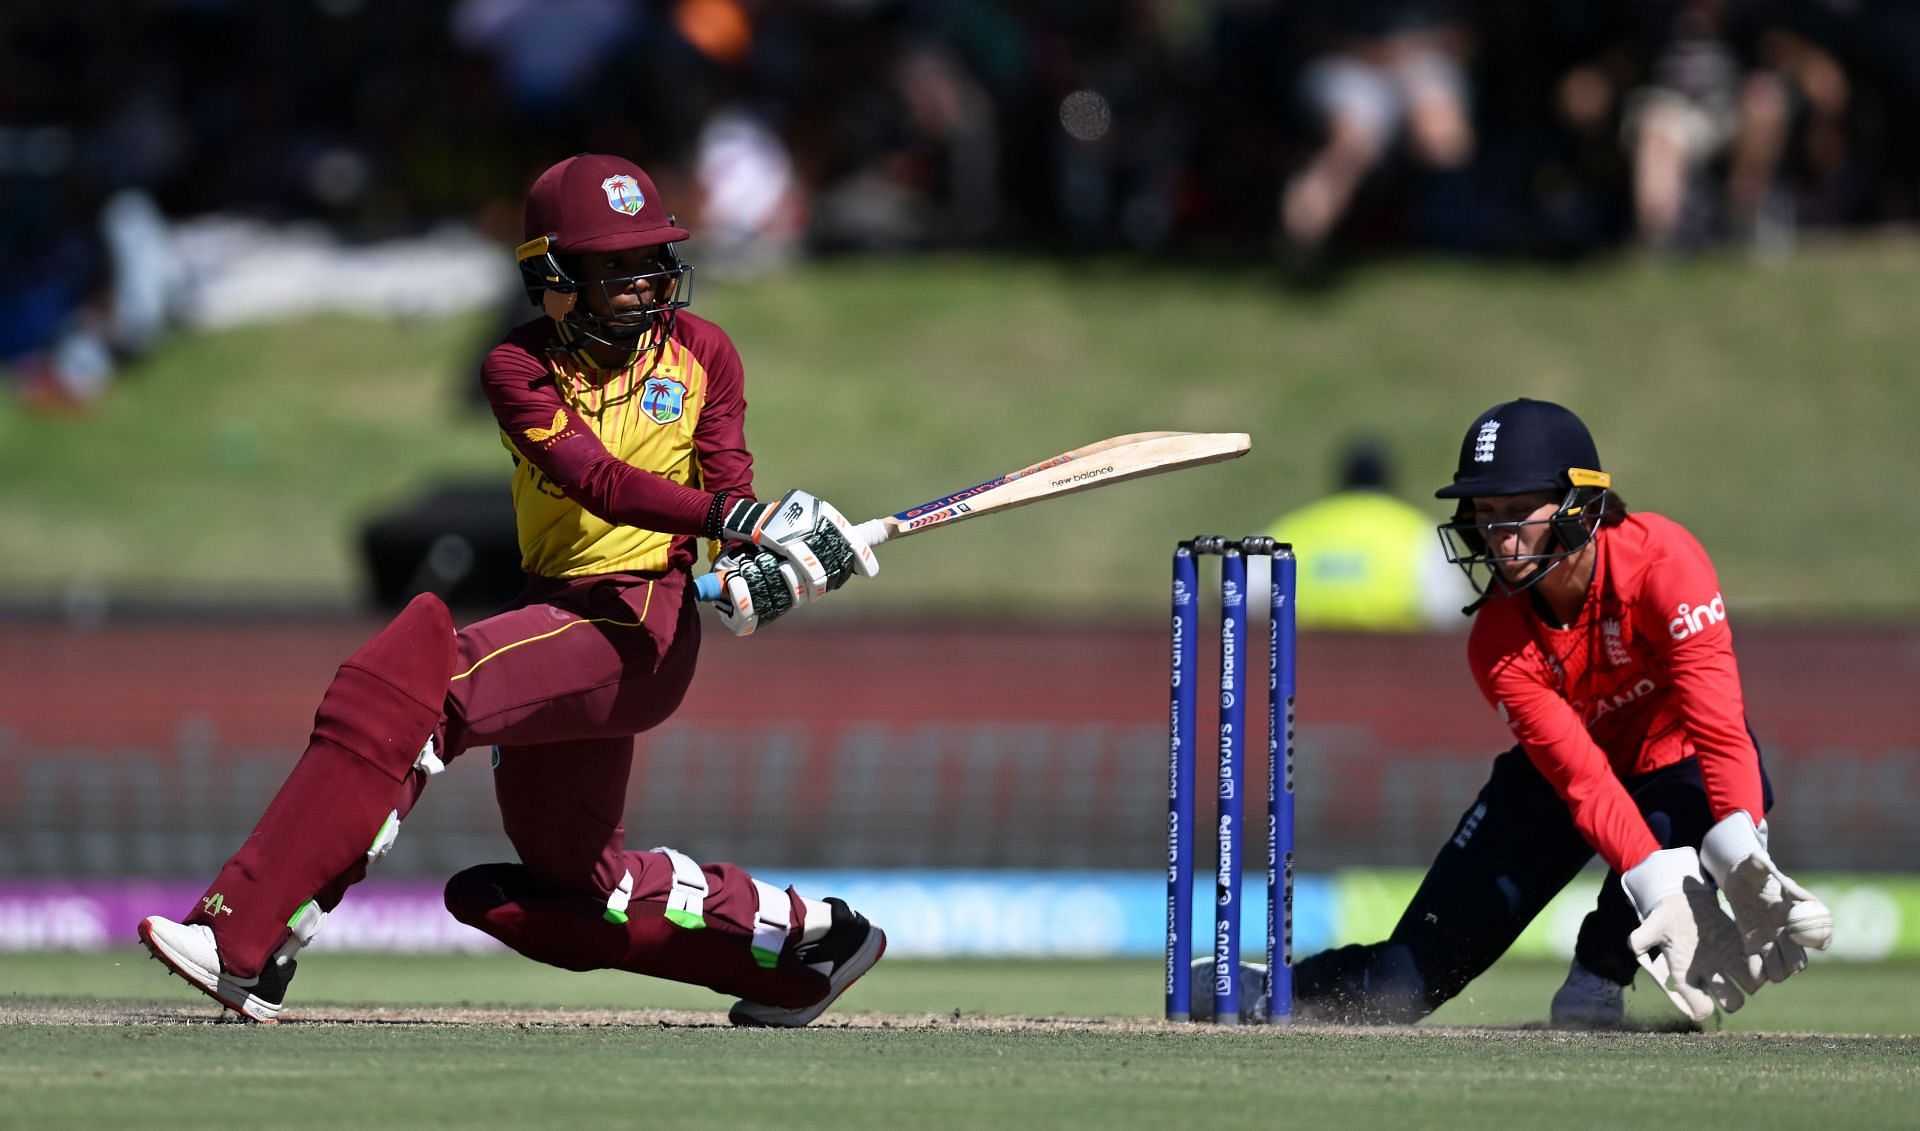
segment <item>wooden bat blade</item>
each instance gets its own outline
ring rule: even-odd
[[[889,516],[863,523],[856,529],[870,545],[1035,502],[1142,477],[1238,458],[1251,448],[1250,436],[1244,433],[1157,432],[1132,434],[1097,442]]]
[[[1251,441],[1247,433],[1204,433],[1161,431],[1127,434],[1088,444],[894,514],[858,524],[854,532],[870,546],[973,518],[1119,482],[1237,458],[1250,451]],[[696,593],[703,602],[719,598],[719,579],[711,573],[696,578]]]

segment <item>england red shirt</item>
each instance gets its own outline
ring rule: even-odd
[[[1577,829],[1614,870],[1626,871],[1660,847],[1621,781],[1697,756],[1715,820],[1744,809],[1758,822],[1764,815],[1758,755],[1745,724],[1744,704],[1724,598],[1707,553],[1684,527],[1657,514],[1637,514],[1598,531],[1594,577],[1575,623],[1562,629],[1545,622],[1526,593],[1495,597],[1480,609],[1469,638],[1469,659],[1475,678],[1536,766],[1566,801]]]

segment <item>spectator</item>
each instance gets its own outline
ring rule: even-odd
[[[1320,6],[1325,49],[1309,63],[1301,79],[1302,93],[1324,137],[1321,147],[1284,187],[1280,210],[1284,238],[1294,248],[1310,251],[1323,246],[1341,220],[1366,176],[1404,139],[1409,157],[1433,169],[1456,170],[1467,164],[1474,147],[1465,62],[1472,36],[1449,4],[1415,0],[1374,0],[1365,3],[1339,2]]]
[[[1465,627],[1461,611],[1474,597],[1459,572],[1448,565],[1434,536],[1435,517],[1392,495],[1388,453],[1378,441],[1362,437],[1349,442],[1340,456],[1339,486],[1333,494],[1280,516],[1267,533],[1294,546],[1298,560],[1296,624],[1303,629],[1398,631]],[[1260,584],[1249,579],[1254,593],[1265,591]]]
[[[1780,180],[1797,121],[1816,163],[1831,170],[1845,154],[1843,119],[1849,97],[1847,80],[1830,55],[1760,5],[1729,0],[1681,0],[1647,9],[1648,26],[1636,51],[1645,60],[1624,100],[1622,137],[1631,159],[1636,240],[1644,248],[1659,250],[1706,239],[1720,228],[1762,247],[1778,247],[1792,237],[1795,196]],[[1572,119],[1591,123],[1610,98],[1612,81],[1602,66],[1576,68],[1562,85],[1562,100]],[[1702,190],[1712,170],[1726,171],[1722,200]]]

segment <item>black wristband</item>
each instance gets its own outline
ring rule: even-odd
[[[703,530],[704,536],[713,540],[720,540],[726,504],[731,492],[724,490],[714,493],[706,515]]]

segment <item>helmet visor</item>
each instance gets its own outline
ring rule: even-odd
[[[1476,520],[1470,500],[1463,500],[1452,521],[1437,527],[1447,560],[1461,568],[1478,593],[1487,594],[1493,585],[1501,592],[1520,592],[1537,583],[1590,540],[1603,515],[1607,489],[1574,487],[1551,513],[1538,517],[1499,521]]]
[[[583,301],[575,314],[598,334],[626,344],[670,328],[673,314],[690,305],[693,291],[693,268],[667,253],[638,273],[583,280],[582,288],[597,292],[597,301]]]

